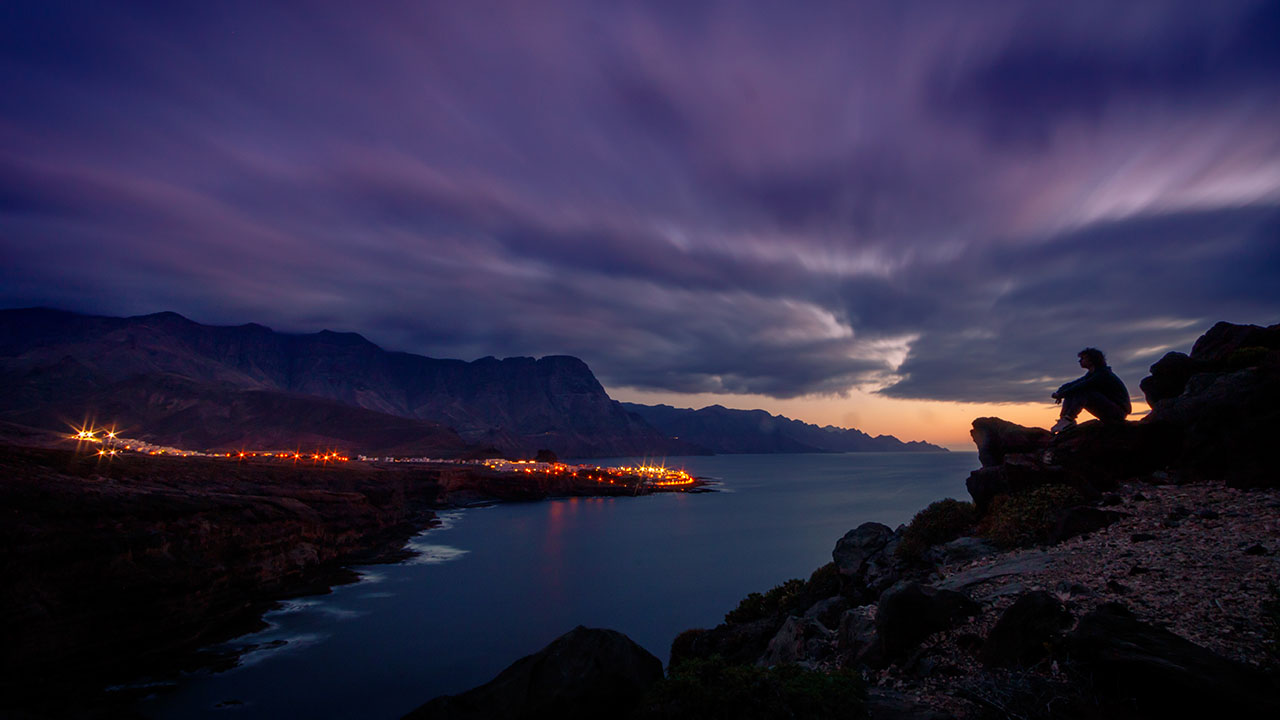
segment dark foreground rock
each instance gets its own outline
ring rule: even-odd
[[[1057,597],[1044,590],[1027,593],[1019,597],[1000,617],[989,633],[982,648],[980,657],[983,663],[994,666],[1025,666],[1033,664],[1048,655],[1050,645],[1071,622],[1072,617]]]
[[[937,589],[917,583],[903,582],[889,589],[880,597],[876,626],[885,656],[891,660],[903,658],[914,650],[920,642],[930,635],[953,627],[967,618],[980,613],[980,607],[963,594],[955,591]]]
[[[633,709],[647,689],[663,677],[662,662],[624,635],[615,631],[578,626],[536,653],[518,660],[489,682],[462,694],[437,698],[405,716],[412,720],[477,720],[493,718],[526,719],[554,718],[562,720],[615,717]]]
[[[1071,658],[1093,682],[1097,690],[1120,710],[1132,717],[1276,717],[1280,715],[1273,679],[1251,667],[1226,659],[1164,629],[1141,622],[1122,604],[1109,603],[1086,615],[1068,638],[1067,647]]]

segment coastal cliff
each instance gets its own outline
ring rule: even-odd
[[[512,474],[471,465],[323,463],[121,454],[107,459],[94,452],[0,445],[0,567],[4,574],[0,598],[0,713],[26,711],[37,717],[107,713],[113,702],[128,704],[127,694],[101,695],[104,685],[170,677],[182,668],[233,661],[197,649],[260,627],[262,613],[281,598],[319,592],[357,577],[345,565],[402,560],[410,555],[405,541],[434,522],[435,510],[479,503],[584,495],[629,495],[654,491],[549,473]]]
[[[632,678],[648,687],[645,696],[617,701],[609,712],[639,718],[695,716],[930,718],[1159,718],[1199,714],[1244,717],[1274,717],[1280,710],[1280,486],[1270,439],[1280,434],[1280,324],[1265,328],[1218,323],[1187,354],[1170,353],[1156,363],[1141,385],[1153,410],[1146,419],[1110,426],[1090,421],[1057,435],[993,418],[975,419],[972,433],[982,465],[966,481],[973,501],[939,500],[899,529],[866,522],[836,541],[830,564],[764,593],[752,593],[715,628],[690,630],[675,638],[666,679]],[[437,702],[420,708],[415,717],[457,717],[457,703]],[[571,713],[576,686],[560,677],[555,692]],[[585,686],[597,681],[589,663],[579,665],[573,680]],[[770,710],[759,690],[788,701]]]

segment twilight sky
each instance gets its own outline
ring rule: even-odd
[[[384,347],[442,357],[574,354],[586,360],[615,398],[696,406],[717,402],[964,447],[969,418],[992,413],[1039,425],[1053,421],[1048,392],[1080,373],[1074,354],[1086,344],[1102,348],[1135,395],[1147,367],[1169,349],[1183,350],[1215,321],[1280,323],[1280,2],[1144,0],[1072,2],[646,2],[552,1],[74,2],[17,0],[0,4],[0,307],[44,305],[109,315],[173,310],[212,325],[260,322],[281,331],[356,330]]]

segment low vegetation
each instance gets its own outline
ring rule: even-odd
[[[840,589],[839,573],[834,563],[829,563],[814,571],[808,580],[790,579],[763,594],[753,592],[743,599],[735,609],[726,614],[725,623],[745,623],[782,614],[800,614],[818,601],[838,594]]]
[[[701,718],[709,720],[746,720],[784,718],[799,720],[824,720],[830,718],[857,720],[868,718],[865,683],[857,673],[844,669],[827,672],[808,670],[795,665],[783,665],[770,668],[728,663],[718,655],[703,659],[688,659],[672,667],[667,676],[650,690],[636,717],[648,719]]]
[[[916,514],[903,532],[902,539],[896,550],[897,557],[901,560],[912,562],[918,561],[930,547],[956,539],[970,532],[978,521],[973,503],[948,498],[933,503]]]
[[[1077,489],[1064,485],[1046,485],[1023,493],[999,496],[995,499],[989,512],[978,525],[978,533],[998,546],[1006,548],[1021,547],[1046,542],[1061,510],[1082,503],[1084,499]]]

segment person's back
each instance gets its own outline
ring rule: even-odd
[[[1087,348],[1078,354],[1081,367],[1087,370],[1084,376],[1062,386],[1051,396],[1063,405],[1060,419],[1052,428],[1053,433],[1057,433],[1075,425],[1076,418],[1082,410],[1086,410],[1105,423],[1121,423],[1132,410],[1128,391],[1123,382],[1106,363],[1104,354],[1095,348]]]

